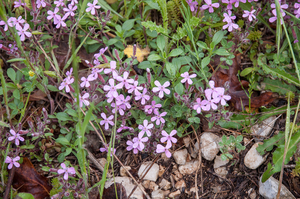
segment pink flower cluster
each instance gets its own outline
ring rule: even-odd
[[[29,37],[28,38],[32,36],[31,32],[28,31],[28,30],[30,27],[28,23],[24,23],[26,22],[23,18],[22,20],[22,16],[17,17],[19,18],[11,17],[7,20],[7,23],[4,22],[6,21],[1,20],[0,23],[0,25],[4,25],[4,31],[6,31],[8,30],[8,26],[13,27],[15,27],[19,36],[21,41],[25,41],[25,37]]]
[[[276,4],[274,3],[272,3],[271,6],[272,9],[273,7],[272,13],[274,16],[270,18],[269,17],[269,22],[272,23],[277,20]],[[279,0],[279,9],[282,15],[283,18],[285,15],[286,15],[284,11],[283,10],[283,9],[287,9],[288,8],[288,4],[285,4],[281,5],[281,0]],[[283,23],[282,19],[281,21],[281,25]]]
[[[209,88],[204,91],[206,99],[202,100],[199,98],[196,99],[196,103],[194,104],[193,109],[197,111],[197,113],[201,113],[201,110],[208,111],[212,109],[212,110],[216,110],[218,108],[217,104],[220,102],[222,106],[226,105],[226,101],[230,100],[231,98],[231,96],[223,94],[225,93],[225,89],[221,87],[214,87],[215,84],[214,81],[209,81],[210,88]]]

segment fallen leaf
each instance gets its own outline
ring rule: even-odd
[[[248,82],[244,80],[239,81],[237,74],[240,69],[240,56],[236,55],[234,59],[232,59],[233,63],[229,68],[230,69],[224,69],[220,68],[219,70],[215,72],[211,79],[215,81],[215,86],[224,86],[225,82],[229,82],[229,86],[228,93],[231,97],[230,101],[234,106],[237,110],[245,110],[247,105],[248,107],[249,105],[249,100],[248,96],[246,92],[248,92]],[[254,92],[251,97],[251,108],[259,108],[268,104],[272,102],[275,98],[272,92],[267,92],[260,94],[258,92]],[[215,60],[211,63],[214,66],[218,66],[220,63],[220,57],[216,56]],[[226,65],[225,63],[222,64]]]
[[[147,46],[146,48],[142,49],[137,45],[136,49],[136,53],[135,57],[136,56],[138,61],[141,62],[144,60],[144,57],[149,55],[150,51],[149,47]],[[133,55],[133,47],[132,45],[128,45],[124,50],[124,52],[128,57],[132,57]]]
[[[18,169],[17,167],[14,176],[12,186],[20,192],[31,193],[34,197],[36,199],[43,199],[47,197],[49,197],[49,193],[52,188],[52,186],[48,184],[48,179],[37,172],[34,167],[30,160],[24,156],[23,161],[23,162]]]

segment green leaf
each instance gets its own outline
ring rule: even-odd
[[[57,92],[59,91],[58,88],[52,85],[47,85],[47,87],[50,91]]]
[[[63,112],[60,112],[56,114],[57,119],[62,121],[66,121],[71,120],[71,119],[67,113]]]
[[[183,51],[183,50],[179,48],[175,48],[177,49],[173,49],[169,54],[168,57],[174,57],[179,55],[184,52]]]
[[[0,121],[0,126],[9,127],[10,127],[8,124],[2,121]]]
[[[142,22],[141,24],[146,28],[151,30],[152,31],[154,30],[158,33],[165,34],[163,35],[168,35],[167,31],[160,25],[159,26],[155,24],[155,23],[151,21],[146,21],[148,22]]]
[[[192,118],[188,118],[188,120],[190,123],[194,123],[199,124],[200,122],[200,118],[198,117],[190,117]]]
[[[158,35],[157,40],[157,47],[159,48],[161,52],[164,52],[165,44],[165,39],[163,35]]]
[[[70,145],[70,142],[68,141],[69,140],[64,137],[59,137],[61,138],[58,138],[55,140],[56,142],[61,144],[65,146]]]
[[[260,144],[256,149],[260,155],[264,155],[267,152],[273,150],[273,147],[277,145],[278,142],[279,144],[279,142],[284,140],[284,133],[285,132],[281,131],[276,135],[275,134],[272,138],[268,139],[265,139],[263,144]]]
[[[200,48],[204,49],[208,49],[208,47],[206,43],[202,41],[198,41],[197,44]]]
[[[184,87],[182,83],[181,82],[177,82],[179,83],[174,87],[176,93],[177,93],[181,96],[183,93],[184,95]]]
[[[166,62],[166,69],[171,76],[174,77],[175,77],[177,71],[175,66],[171,63],[170,62]]]
[[[289,92],[292,91],[294,93],[299,92],[295,86],[290,84],[286,84],[286,83],[278,79],[273,80],[273,79],[268,78],[264,78],[263,82],[261,82],[261,87],[265,90],[271,90],[272,92],[276,92],[280,94],[281,95],[285,95]]]
[[[135,19],[129,19],[131,20],[127,20],[123,23],[122,28],[124,30],[128,30],[132,29],[134,25]]]
[[[67,156],[72,152],[72,148],[67,148],[65,152],[64,153],[65,156]]]
[[[148,4],[152,9],[155,9],[160,11],[160,7],[159,7],[158,3],[155,2],[151,0],[145,0],[144,2]]]
[[[154,66],[150,63],[152,62],[146,61],[141,62],[138,66],[138,68],[142,69],[146,69],[149,68],[149,69],[153,67]]]
[[[16,89],[13,91],[13,94],[14,98],[19,99],[20,99],[20,91]]]
[[[229,56],[230,55],[229,51],[224,48],[220,48],[212,52],[214,53],[221,56]]]
[[[222,30],[219,31],[216,33],[215,34],[213,37],[212,42],[214,42],[214,45],[216,45],[223,39],[224,35],[224,31],[220,31]]]
[[[250,67],[246,68],[239,74],[243,77],[244,77],[250,73],[255,70],[254,68]]]
[[[12,68],[8,68],[10,69],[7,69],[7,74],[10,79],[14,82],[16,81],[16,73]]]
[[[201,62],[201,67],[203,68],[209,64],[210,62],[210,57],[206,57],[202,59]]]
[[[32,194],[28,193],[18,193],[18,195],[16,195],[23,199],[34,199],[34,196]]]
[[[15,62],[24,61],[27,59],[21,58],[14,58],[7,61],[9,63]]]
[[[152,54],[148,56],[148,61],[156,61],[162,59],[159,55],[156,54]]]

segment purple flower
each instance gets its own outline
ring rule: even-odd
[[[87,7],[86,12],[90,12],[91,10],[91,14],[94,15],[95,15],[95,9],[99,9],[102,7],[100,6],[95,5],[98,3],[98,0],[94,0],[93,3],[94,4],[89,3],[87,4],[88,8]]]
[[[300,16],[300,8],[294,11],[294,13],[296,18],[299,18]]]
[[[71,5],[79,4],[78,3],[78,1],[76,0],[71,0],[71,1]],[[67,0],[69,1],[70,1],[70,0]]]
[[[177,139],[173,137],[173,136],[177,134],[177,131],[176,130],[172,130],[169,135],[166,131],[163,130],[161,134],[162,134],[163,137],[160,139],[160,143],[161,142],[163,143],[167,141],[167,147],[168,145],[172,145],[173,142],[175,144],[177,141]]]
[[[146,133],[149,138],[151,135],[150,129],[152,129],[154,125],[153,124],[149,124],[148,126],[148,120],[144,120],[143,123],[143,125],[139,125],[138,128],[142,131],[138,134],[140,135],[140,133],[142,137],[145,133]]]
[[[116,104],[119,105],[124,105],[125,108],[126,106],[129,110],[131,107],[129,100],[132,98],[129,96],[128,96],[125,98],[123,94],[120,94],[116,99]]]
[[[8,169],[12,169],[13,165],[16,167],[20,167],[20,165],[17,161],[21,160],[20,159],[20,157],[18,156],[14,158],[12,158],[8,156],[7,155],[5,162],[5,163],[9,164],[8,167]]]
[[[116,61],[111,61],[110,64],[110,68],[109,69],[105,69],[104,72],[105,74],[112,73],[114,79],[115,78],[119,75],[118,74],[116,68]]]
[[[236,0],[235,3],[234,7],[235,5],[236,9],[239,5],[239,2],[246,3],[246,0]]]
[[[27,3],[22,3],[21,0],[17,1],[15,1],[14,4],[14,8],[21,7],[21,6],[25,6],[26,4]]]
[[[106,48],[102,48],[98,51],[100,52],[96,54],[95,53],[94,58],[97,59],[103,54],[104,54],[104,52],[109,48],[107,47]]]
[[[16,28],[18,30],[22,30],[21,24],[22,26],[25,22],[24,18],[23,20],[22,17],[23,16],[19,16],[17,20],[16,17],[14,21],[13,19],[13,24]]]
[[[83,87],[81,88],[86,87],[86,88],[90,87],[90,84],[88,78],[83,77],[81,78],[82,84],[81,82],[80,87]]]
[[[170,158],[172,155],[168,149],[170,149],[172,145],[173,144],[167,143],[166,147],[165,147],[160,144],[157,145],[156,153],[165,153],[168,158]]]
[[[159,91],[159,97],[162,98],[164,97],[164,93],[169,94],[170,94],[170,90],[165,88],[171,85],[170,84],[169,81],[166,81],[162,86],[158,80],[157,80],[153,83],[158,87],[155,87],[151,90],[156,93],[157,92]]]
[[[120,115],[124,115],[124,111],[126,108],[123,104],[119,105],[114,104],[116,103],[111,103],[111,107],[113,107],[112,112],[115,113],[115,110],[119,111]]]
[[[0,25],[4,25],[4,31],[7,31],[8,30],[8,26],[6,22],[5,24],[5,21],[1,20],[0,23]]]
[[[129,75],[129,74],[126,70],[123,74],[123,77],[119,76],[118,75],[115,79],[121,83],[117,84],[123,88],[124,85],[126,89],[129,89],[134,82],[134,80],[129,78],[130,79],[127,79]]]
[[[11,128],[10,133],[13,135],[9,137],[8,140],[11,141],[15,140],[15,144],[18,145],[20,144],[19,141],[24,141],[24,139],[25,138],[21,137],[19,132],[17,133],[12,129]]]
[[[63,6],[62,7],[64,6],[64,0],[56,0],[58,1],[54,1],[54,3],[56,6],[57,7]]]
[[[62,18],[60,15],[56,15],[56,22],[54,19],[54,24],[56,24],[56,27],[57,29],[61,27],[59,26],[66,27],[66,23],[63,21],[69,16],[64,15]]]
[[[115,98],[119,96],[118,95],[117,89],[121,89],[123,88],[119,85],[114,86],[116,85],[115,84],[114,79],[109,79],[109,85],[106,85],[102,88],[106,91],[108,91],[107,95],[106,95],[108,98],[113,97]]]
[[[157,103],[153,100],[151,103],[151,105],[146,105],[145,108],[145,112],[149,114],[151,114],[153,112],[155,114],[159,114],[158,112],[158,108],[160,108],[163,106],[160,104],[155,104]]]
[[[89,98],[89,93],[85,93],[83,96],[79,95],[79,106],[82,107],[84,103],[86,106],[89,106],[90,103],[89,102],[87,99]],[[76,102],[76,97],[75,100]]]
[[[146,96],[147,90],[148,89],[144,88],[143,93],[138,92],[135,97],[135,99],[136,101],[141,99],[141,103],[143,106],[146,102],[147,101],[151,98],[149,97],[151,96],[147,95]]]
[[[253,20],[252,18],[256,19],[256,15],[255,17],[254,12],[257,10],[253,10],[250,12],[246,10],[244,10],[244,13],[242,17],[246,18],[247,16],[250,22]]]
[[[218,99],[218,102],[221,101],[221,105],[224,105],[222,106],[226,105],[226,101],[227,101],[231,99],[231,96],[227,95],[224,95],[225,90],[222,90],[224,91],[220,92],[216,99]]]
[[[53,12],[51,10],[47,11],[47,15],[48,13],[47,19],[50,20],[53,18],[55,24],[56,24],[57,18],[57,16],[60,16],[56,13],[59,11],[59,8],[56,7]]]
[[[151,118],[152,123],[153,122],[156,121],[156,125],[159,125],[161,123],[165,123],[165,121],[162,117],[166,115],[167,113],[168,112],[164,112],[160,114],[158,113],[156,114],[155,112],[155,116]]]
[[[185,73],[181,74],[181,77],[185,78],[181,80],[181,83],[185,83],[187,80],[187,83],[191,85],[193,82],[191,79],[191,78],[195,78],[196,76],[196,74],[189,75],[189,73],[187,72],[183,72]]]
[[[222,0],[222,4],[223,3],[229,4],[227,6],[228,11],[229,10],[233,9],[232,8],[232,4],[236,2],[236,0]]]
[[[105,128],[107,131],[109,127],[109,123],[112,127],[114,124],[115,123],[111,120],[114,118],[114,115],[112,115],[107,118],[105,113],[101,113],[101,116],[103,119],[104,120],[100,121],[100,125],[104,125],[105,123]]]
[[[211,95],[209,94],[207,93],[209,92],[205,92],[205,95],[207,99],[207,103],[205,107],[202,108],[203,110],[208,111],[212,108],[214,110],[218,109],[217,108],[216,102],[217,103],[221,100],[217,98],[217,97],[213,99],[211,99]]]
[[[65,78],[61,84],[60,83],[59,90],[63,90],[65,87],[65,90],[67,93],[70,92],[70,86],[68,86],[74,82],[74,78],[68,77],[66,78]]]
[[[227,22],[227,23],[232,21],[232,20],[236,19],[236,16],[231,16],[232,12],[231,10],[228,10],[228,15],[227,13],[223,13],[224,18],[223,21],[223,22]]]
[[[106,153],[110,152],[108,151],[109,147],[108,144],[104,143],[104,148],[100,148],[100,152],[108,152]],[[116,150],[115,148],[112,150],[110,150],[111,152],[110,156],[113,156],[111,155],[115,154]]]
[[[21,26],[19,30],[18,28],[18,33],[20,37],[20,40],[23,41],[25,40],[25,34],[26,36],[26,37],[30,37],[33,35],[29,32],[26,31],[29,29],[29,24],[26,23],[23,28],[22,30]]]
[[[198,1],[197,3],[197,1],[193,2],[192,0],[188,0],[186,1],[189,6],[191,11],[194,12],[196,10],[197,10]]]
[[[40,8],[42,5],[42,7],[46,7],[46,3],[45,0],[38,0],[36,1],[37,7],[38,8]]]
[[[56,172],[59,174],[63,174],[64,172],[64,180],[68,180],[68,176],[69,174],[73,175],[77,173],[76,172],[74,168],[72,167],[69,168],[67,167],[66,166],[64,163],[61,163],[61,167],[64,169],[60,169]]]
[[[133,128],[126,126],[122,124],[121,125],[117,130],[117,133],[119,133],[123,130],[128,130],[126,129],[130,130],[133,130]]]
[[[133,149],[134,154],[137,154],[139,150],[140,151],[144,151],[143,150],[145,146],[143,143],[143,142],[147,142],[148,141],[148,137],[144,137],[144,139],[140,133],[138,136],[138,137],[133,138],[133,140],[131,141],[129,140],[125,143],[129,146],[126,149],[129,151]]]
[[[98,73],[102,72],[104,70],[102,69],[96,68],[92,68],[91,74],[89,75],[87,79],[90,81],[93,81],[97,79],[98,77]]]
[[[208,100],[202,100],[202,102],[200,98],[198,98],[197,97],[196,102],[193,107],[193,109],[197,111],[198,115],[199,114],[201,113],[201,109],[205,110],[203,109],[205,109],[208,102],[206,101]]]
[[[273,7],[272,14],[275,16],[270,18],[269,17],[269,22],[273,23],[273,22],[277,20],[276,4],[274,3],[272,3],[271,6],[272,9]],[[281,0],[279,0],[279,8],[283,18],[286,14],[283,10],[283,9],[287,9],[288,8],[288,4],[285,4],[281,5]],[[281,19],[281,24],[283,24],[283,22]]]
[[[209,83],[210,89],[207,89],[204,91],[206,96],[212,96],[213,98],[217,98],[219,94],[224,93],[224,88],[220,87],[214,87],[215,84],[214,81],[210,80],[212,81],[209,81]]]
[[[128,91],[128,93],[132,93],[134,90],[134,94],[137,95],[139,94],[139,90],[142,90],[143,88],[144,87],[138,86],[138,81],[134,81],[133,85],[130,85],[130,87]]]
[[[74,7],[71,3],[70,5],[69,3],[68,8],[63,8],[63,10],[67,13],[63,16],[66,17],[64,16],[68,17],[70,15],[71,16],[75,16],[74,10],[75,12],[77,10],[77,6],[75,5]]]
[[[213,7],[218,8],[219,7],[219,3],[212,3],[212,0],[204,0],[207,5],[203,5],[202,8],[203,10],[208,9],[209,9],[209,12],[212,13],[213,13],[214,10]]]

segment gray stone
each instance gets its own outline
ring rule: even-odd
[[[261,176],[259,184],[259,194],[263,196],[266,199],[275,199],[278,192],[279,181],[272,177],[270,177],[267,181],[263,183],[261,182],[262,178]],[[282,184],[281,187],[280,195],[280,199],[296,199],[290,191]]]
[[[252,127],[251,128],[251,134],[254,135],[264,136],[265,137],[269,135],[277,119],[277,117],[276,116],[272,116],[257,124]],[[265,138],[262,137],[260,138],[255,138],[256,141],[261,141]]]
[[[193,160],[195,161],[188,162],[184,165],[179,166],[179,172],[183,175],[191,174],[195,172],[197,170],[199,162],[198,160]]]
[[[153,191],[151,194],[151,198],[154,199],[164,199],[165,197],[164,196],[164,192],[161,190],[160,189]]]
[[[155,163],[151,166],[151,164],[152,164],[151,160],[150,162],[144,162],[140,167],[138,173],[139,178],[141,179],[143,175],[144,175],[150,166],[152,167],[150,169],[147,173],[143,179],[146,180],[150,180],[155,182],[157,180],[159,171],[159,165]]]
[[[221,157],[222,156],[216,156],[214,163],[214,168],[215,174],[216,172],[219,176],[223,177],[227,177],[226,176],[228,172],[225,166],[223,165],[226,165],[229,161],[227,158],[224,162]]]
[[[221,140],[221,138],[213,133],[206,132],[204,133],[203,133],[200,139],[201,147],[202,157],[206,159],[207,160],[212,161],[218,153],[219,151],[219,144],[218,144]]]
[[[186,162],[186,160],[188,153],[187,149],[181,149],[183,150],[176,151],[173,153],[173,157],[174,157],[176,163],[180,165],[184,165]]]
[[[265,156],[261,156],[257,151],[256,149],[259,145],[260,144],[264,144],[261,142],[257,142],[259,143],[255,143],[247,153],[244,159],[244,162],[245,166],[251,169],[255,169],[259,167],[266,159],[267,157],[267,153]]]

